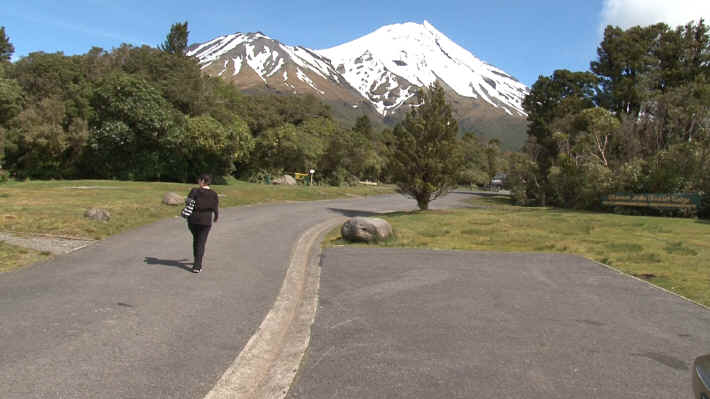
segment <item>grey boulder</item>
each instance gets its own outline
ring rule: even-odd
[[[105,209],[97,208],[91,208],[85,212],[84,216],[92,220],[101,221],[105,222],[110,220],[111,216],[109,211]]]
[[[175,206],[179,205],[184,204],[185,198],[185,197],[173,192],[168,192],[163,196],[162,203],[168,205]]]
[[[380,218],[355,217],[346,221],[341,228],[341,235],[345,240],[353,242],[375,242],[385,240],[392,235],[392,227],[388,222]]]
[[[296,179],[289,175],[284,175],[280,177],[273,180],[273,184],[280,185],[295,185],[297,184]]]

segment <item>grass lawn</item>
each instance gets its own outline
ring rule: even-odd
[[[393,247],[405,247],[455,250],[541,252],[552,252],[576,254],[607,264],[624,272],[647,280],[654,284],[704,304],[710,306],[710,223],[693,219],[631,216],[545,208],[512,207],[508,198],[500,197],[472,199],[474,208],[442,211],[432,211],[391,214],[383,217],[392,224],[396,237],[392,240],[378,245]],[[338,231],[333,230],[326,239],[327,246],[344,244]]]
[[[22,266],[49,259],[52,255],[47,252],[42,252],[30,249],[26,249],[10,245],[0,241],[0,273],[7,271],[9,271]]]
[[[0,231],[12,233],[43,234],[80,238],[99,239],[161,219],[178,215],[183,206],[169,206],[161,203],[164,194],[171,191],[185,196],[195,184],[93,180],[72,180],[68,181],[43,181],[9,182],[0,184]],[[220,207],[226,207],[258,203],[317,200],[351,196],[363,196],[390,193],[394,191],[393,187],[383,186],[333,187],[325,186],[273,186],[234,181],[227,185],[212,185],[220,195]],[[0,248],[0,272],[47,258],[46,254],[2,244]],[[91,207],[105,208],[111,213],[112,219],[106,223],[91,221],[83,216],[84,212]]]

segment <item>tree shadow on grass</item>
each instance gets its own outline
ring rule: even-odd
[[[501,195],[490,193],[474,193],[474,197],[482,203],[485,203],[493,205],[506,205],[511,206],[513,205],[512,200],[509,196],[505,195]]]
[[[696,221],[697,223],[710,225],[710,219],[697,219]]]
[[[506,192],[495,192],[477,191],[457,190],[453,190],[448,193],[455,194],[462,194],[475,196],[482,197],[504,197],[509,198],[511,195]]]
[[[187,259],[174,260],[162,259],[151,257],[145,257],[145,263],[149,265],[160,265],[179,268],[187,271],[192,272],[192,263],[187,261]]]
[[[340,214],[347,217],[369,217],[380,216],[384,214],[370,211],[357,210],[351,209],[332,208],[328,208],[329,211]]]

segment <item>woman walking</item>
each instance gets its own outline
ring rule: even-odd
[[[187,196],[195,201],[195,206],[193,212],[188,218],[188,227],[193,236],[193,253],[194,261],[192,271],[194,273],[199,273],[203,265],[203,259],[207,238],[213,221],[217,223],[219,215],[219,202],[217,193],[210,189],[211,176],[208,174],[202,174],[198,179],[199,188],[193,188]]]

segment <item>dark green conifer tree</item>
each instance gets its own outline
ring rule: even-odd
[[[360,133],[368,138],[373,138],[374,132],[370,119],[365,115],[363,115],[357,119],[355,124],[352,130]]]
[[[395,127],[393,146],[390,161],[390,167],[393,177],[393,182],[397,185],[400,192],[416,199],[420,210],[427,210],[430,202],[456,186],[458,173],[463,163],[457,140],[458,125],[452,114],[451,107],[446,101],[443,87],[437,83],[430,87],[422,90],[418,93],[419,105],[412,108],[403,121]]]
[[[172,25],[170,31],[165,40],[159,47],[162,51],[177,55],[185,55],[187,49],[188,37],[189,33],[188,28],[188,22],[186,21],[182,23],[176,23]]]
[[[4,26],[0,28],[0,62],[10,62],[11,57],[15,50],[9,39],[6,35],[5,30]]]

